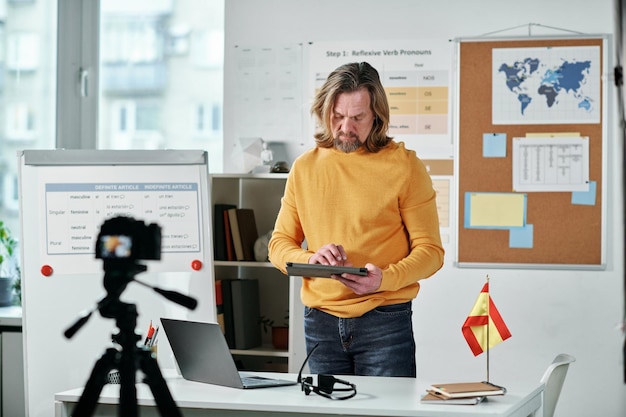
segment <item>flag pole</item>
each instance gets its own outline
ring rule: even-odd
[[[490,336],[489,332],[490,324],[490,314],[489,310],[490,298],[489,286],[488,288],[487,299],[487,335],[486,358],[487,363],[486,364],[486,372],[487,370],[486,381],[488,382],[490,381],[490,377],[489,373],[490,367],[489,368],[490,358],[489,354],[490,348]],[[488,285],[489,282],[489,278],[488,273],[486,276],[486,281]]]

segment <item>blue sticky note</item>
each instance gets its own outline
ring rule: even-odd
[[[483,157],[495,157],[499,158],[506,157],[506,133],[483,133]]]
[[[596,205],[596,181],[589,181],[589,190],[585,192],[572,192],[571,204],[580,205]]]
[[[509,228],[509,248],[526,248],[530,249],[533,248],[533,236],[534,228],[532,224],[527,224],[526,226],[522,227]]]

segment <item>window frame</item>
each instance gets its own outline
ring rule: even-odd
[[[56,128],[56,147],[67,149],[96,149],[98,131],[99,69],[99,22],[100,0],[58,0],[58,26]]]

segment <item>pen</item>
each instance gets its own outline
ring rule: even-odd
[[[145,337],[144,345],[148,345],[153,335],[154,331],[154,329],[152,325],[152,321],[150,321],[149,327],[146,338]]]
[[[154,330],[154,331],[149,341],[149,346],[153,346],[156,344],[156,340],[159,330],[159,326],[157,326]]]

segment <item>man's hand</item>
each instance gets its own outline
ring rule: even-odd
[[[340,275],[333,275],[334,278],[341,282],[353,291],[356,295],[363,295],[376,292],[380,287],[382,280],[382,270],[375,265],[369,263],[364,266],[368,271],[367,276],[358,275],[345,273]]]
[[[339,266],[344,266],[347,259],[347,255],[342,245],[338,245],[330,243],[325,245],[319,249],[316,253],[311,256],[308,261],[309,264],[317,264]]]
[[[378,290],[382,281],[382,270],[374,264],[369,263],[364,266],[368,271],[367,276],[358,275],[345,273],[341,275],[332,275],[333,278],[341,282],[349,288],[356,294],[361,295],[372,293]],[[339,266],[354,266],[348,260],[347,255],[342,245],[338,245],[330,243],[320,248],[317,252],[310,257],[308,261],[309,264],[317,264]]]

